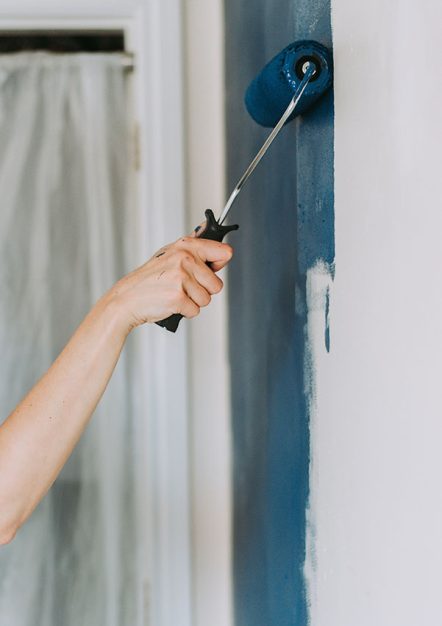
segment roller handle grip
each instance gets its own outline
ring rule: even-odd
[[[225,236],[230,232],[238,229],[239,225],[231,225],[227,226],[219,225],[211,209],[205,210],[206,224],[203,230],[197,234],[198,238],[206,239],[215,241],[222,242]],[[183,316],[180,314],[173,314],[166,319],[159,321],[155,323],[171,332],[175,333]]]

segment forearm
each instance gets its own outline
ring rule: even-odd
[[[5,537],[12,536],[29,515],[50,487],[78,441],[109,381],[126,338],[128,330],[121,321],[118,305],[109,297],[105,295],[90,312],[52,366],[0,427],[0,531]]]
[[[226,265],[232,256],[231,248],[225,244],[193,237],[183,238],[164,248],[145,264],[118,281],[90,312],[63,351],[48,371],[0,427],[0,544],[10,540],[51,486],[79,439],[109,381],[127,336],[131,329],[147,322],[155,322],[176,313],[189,317],[197,315],[201,307],[209,303],[212,295],[221,291],[222,282],[214,273]]]

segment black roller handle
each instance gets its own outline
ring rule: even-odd
[[[197,234],[198,238],[222,242],[225,236],[230,232],[238,229],[239,225],[229,225],[227,226],[219,225],[211,209],[205,210],[206,224],[202,231]],[[157,322],[155,323],[171,332],[175,333],[183,316],[180,314],[174,314],[163,320]]]

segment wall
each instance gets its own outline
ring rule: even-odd
[[[302,119],[287,126],[241,194],[231,213],[231,221],[240,223],[240,230],[229,238],[237,250],[229,272],[230,296],[230,350],[232,370],[234,505],[234,591],[236,626],[263,624],[289,626],[307,625],[308,607],[303,569],[306,549],[306,511],[309,500],[309,417],[312,380],[308,366],[310,354],[307,339],[307,271],[321,259],[329,268],[333,262],[333,100],[330,92],[319,105]],[[312,38],[331,46],[330,7],[327,1],[260,0],[246,1],[227,0],[226,5],[226,64],[228,167],[229,186],[233,187],[269,131],[258,127],[244,111],[243,98],[248,84],[272,56],[295,39]]]
[[[313,580],[312,626],[407,626],[442,624],[442,597],[440,593],[440,566],[442,559],[441,443],[442,439],[440,365],[442,342],[442,289],[439,274],[441,255],[440,147],[442,143],[440,116],[442,105],[440,27],[442,20],[442,4],[431,0],[399,2],[332,0],[335,61],[336,275],[330,298],[331,349],[328,355],[321,340],[321,302],[327,282],[319,273],[310,275],[310,294],[319,306],[311,313],[310,327],[315,346],[317,381],[317,402],[312,434],[313,465],[312,469],[313,517],[316,527],[316,564]]]
[[[193,594],[193,626],[229,626],[232,622],[231,546],[231,459],[229,377],[227,350],[227,286],[189,326],[189,353],[191,369],[190,443],[191,447]],[[222,0],[187,0],[183,6],[185,12],[186,66],[185,78],[187,147],[186,154],[187,178],[187,211],[189,232],[204,219],[204,209],[211,208],[217,216],[225,201],[226,189],[225,171],[224,92],[224,37]],[[227,276],[224,270],[220,275],[227,283]]]

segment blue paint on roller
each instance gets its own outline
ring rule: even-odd
[[[300,84],[304,75],[303,69],[307,62],[315,64],[316,73],[310,81],[295,111],[288,121],[305,112],[328,90],[332,83],[332,56],[326,47],[314,41],[300,41],[291,44],[285,48],[270,61],[251,83],[246,91],[245,100],[246,108],[253,119],[259,124],[266,127],[274,127],[280,119]]]

